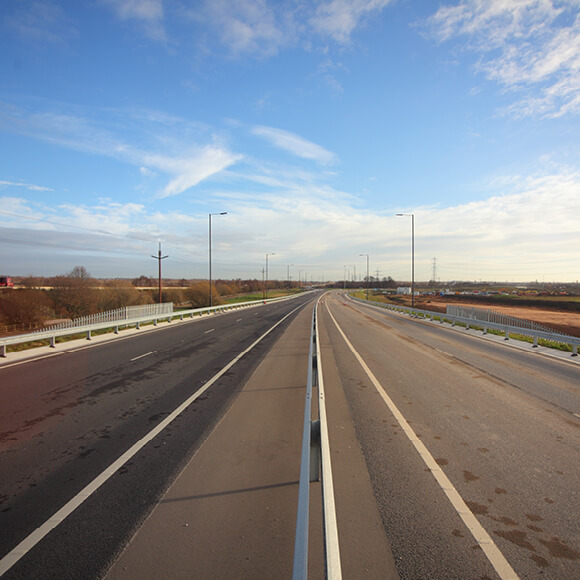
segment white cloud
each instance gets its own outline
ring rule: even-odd
[[[362,20],[370,15],[383,9],[391,0],[332,0],[329,2],[323,2],[318,5],[314,15],[310,18],[309,23],[316,32],[324,36],[329,36],[339,43],[346,43],[350,41],[351,35],[355,28],[361,25]]]
[[[506,89],[523,93],[516,103],[506,109],[511,114],[519,116],[556,116],[580,112],[580,18],[577,0],[464,0],[454,6],[443,6],[425,22],[428,32],[438,41],[443,42],[458,38],[466,39],[468,48],[482,54],[482,59],[478,67],[489,79],[497,82]]]
[[[217,36],[221,44],[226,47],[235,56],[250,54],[260,57],[269,57],[277,54],[282,47],[293,46],[302,40],[309,49],[317,37],[322,37],[325,42],[329,38],[341,44],[348,43],[353,32],[365,23],[365,19],[381,10],[393,0],[334,0],[313,2],[276,1],[260,0],[206,0],[193,8],[185,9],[190,18],[203,24],[211,33],[203,38],[209,47],[213,36]]]
[[[295,264],[291,274],[295,279],[299,268],[317,278],[323,274],[326,279],[342,279],[344,264],[356,265],[359,273],[363,272],[364,260],[359,253],[370,253],[370,269],[403,281],[410,275],[410,220],[393,216],[399,211],[415,213],[416,280],[430,279],[433,256],[437,258],[440,280],[469,279],[525,281],[539,279],[573,281],[579,278],[577,248],[580,241],[576,217],[580,214],[580,173],[562,173],[531,178],[507,177],[492,184],[494,190],[504,192],[481,200],[444,208],[385,208],[382,213],[363,207],[359,201],[314,180],[291,180],[289,176],[280,175],[277,186],[267,191],[227,190],[212,196],[227,213],[215,234],[216,266],[222,277],[258,277],[265,251],[277,253],[270,263],[272,277],[286,278],[286,264]],[[25,220],[0,212],[0,238],[18,245],[23,269],[22,275],[38,272],[32,265],[35,259],[39,270],[38,249],[32,245],[27,257],[21,243],[27,237],[7,231],[17,227],[36,230],[35,238],[48,246],[68,247],[84,260],[88,251],[102,252],[117,264],[120,250],[127,251],[126,268],[101,275],[118,275],[132,270],[134,253],[143,255],[145,265],[159,238],[170,257],[165,265],[173,276],[206,276],[207,214],[177,210],[168,212],[132,203],[116,203],[105,199],[94,205],[63,204],[55,208],[16,198],[1,198],[0,205],[18,215],[28,215],[31,219]],[[70,263],[70,252],[62,252],[62,261],[53,273],[67,270],[80,262]]]
[[[129,20],[135,21],[141,25],[149,37],[156,40],[165,40],[163,0],[100,0],[106,4],[110,5],[116,15],[119,19],[124,21]]]
[[[240,160],[243,156],[230,153],[223,149],[212,146],[206,146],[189,157],[181,158],[175,158],[159,155],[144,155],[143,160],[146,165],[152,166],[164,172],[176,175],[164,188],[159,197],[163,198],[179,194],[220,172]]]
[[[98,121],[72,113],[56,111],[28,114],[25,110],[14,107],[5,107],[4,115],[0,109],[0,119],[6,127],[15,132],[71,149],[97,155],[111,157],[138,167],[141,175],[148,178],[155,177],[155,169],[171,178],[163,188],[159,196],[166,197],[181,193],[220,172],[240,160],[242,156],[231,152],[224,146],[219,145],[217,137],[209,135],[206,127],[158,112],[137,110],[132,113],[120,111],[107,111],[107,116]],[[211,141],[209,145],[191,145],[195,137]],[[135,144],[125,141],[129,134]]]
[[[334,153],[330,152],[321,146],[311,142],[291,132],[276,128],[263,126],[253,128],[252,133],[267,140],[275,146],[302,158],[313,160],[321,164],[326,165],[331,164],[336,162],[336,157]]]
[[[36,46],[48,44],[65,45],[70,38],[77,36],[77,31],[73,23],[65,14],[61,7],[53,2],[45,0],[37,0],[32,2],[26,2],[12,3],[16,8],[13,13],[9,12],[10,7],[5,3],[2,9],[7,9],[5,15],[5,22],[9,30],[29,46]]]
[[[294,21],[292,12],[286,9],[285,4],[269,3],[265,0],[207,0],[186,11],[190,18],[201,22],[218,37],[222,45],[226,46],[233,55],[254,54],[261,56],[271,56],[276,54],[280,47],[292,42],[295,32]]]
[[[16,182],[6,181],[0,180],[0,188],[7,187],[21,187],[31,191],[36,191],[40,192],[47,191],[54,191],[53,189],[48,187],[31,184],[23,182]]]

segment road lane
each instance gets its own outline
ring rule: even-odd
[[[169,414],[181,402],[260,335],[261,331],[310,298],[306,296],[292,301],[261,307],[259,315],[245,317],[246,324],[231,325],[232,315],[227,314],[155,331],[130,340],[116,341],[26,365],[0,368],[3,436],[0,457],[1,487],[0,546],[4,555],[95,477],[136,440]],[[238,394],[244,379],[264,355],[283,327],[255,349],[252,357],[246,357],[217,384],[178,418],[152,445],[151,452],[128,463],[112,480],[115,492],[101,493],[86,503],[61,530],[56,530],[28,557],[14,567],[7,577],[50,577],[56,568],[61,578],[93,577],[115,552],[117,546],[155,501],[171,479]],[[205,336],[208,326],[225,331]],[[152,355],[130,362],[131,358],[154,351]],[[70,557],[74,546],[81,556]],[[70,541],[71,530],[75,530],[75,542]],[[89,551],[80,548],[84,543],[91,546]],[[58,370],[53,367],[56,360],[61,363]],[[98,372],[99,360],[105,371]],[[44,382],[44,376],[55,382]],[[49,554],[49,565],[43,563]],[[3,428],[10,421],[10,429]]]
[[[362,312],[376,323],[386,325],[393,332],[399,332],[402,340],[419,340],[421,344],[434,349],[441,354],[458,360],[490,375],[498,375],[501,379],[526,392],[573,414],[580,413],[580,386],[578,379],[580,364],[580,358],[568,356],[564,359],[546,356],[541,350],[535,350],[529,345],[524,349],[514,346],[518,341],[503,341],[498,342],[487,340],[481,332],[471,335],[473,340],[465,339],[465,331],[442,326],[437,322],[429,322],[355,302],[349,300],[349,305]],[[545,380],[546,374],[550,377],[549,381]]]
[[[170,578],[289,578],[292,574],[294,531],[297,507],[303,413],[306,389],[311,311],[303,309],[247,382],[241,394],[171,487],[107,575],[107,580]],[[396,580],[397,574],[349,416],[344,395],[337,388],[336,368],[329,352],[324,372],[327,388],[328,408],[334,472],[339,476],[335,486],[339,508],[339,536],[345,578],[367,577]],[[324,578],[320,484],[311,483],[309,578]]]
[[[513,384],[513,371],[503,380],[496,364],[492,375],[457,357],[443,356],[429,344],[432,328],[422,341],[422,325],[407,320],[412,331],[393,329],[393,323],[356,306],[345,306],[338,299],[325,300],[345,332],[426,447],[521,578],[577,578],[580,537],[578,528],[579,422],[566,411]],[[498,576],[484,559],[463,523],[453,511],[390,411],[381,402],[376,391],[323,310],[321,319],[330,336],[341,378],[381,511],[385,528],[402,578],[473,578]],[[538,358],[529,353],[538,383],[551,381],[551,362],[546,375]],[[477,349],[481,341],[470,341],[467,349]],[[469,353],[478,364],[477,353]]]

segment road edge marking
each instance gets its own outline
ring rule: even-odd
[[[327,304],[328,312],[338,331],[386,404],[430,471],[458,514],[473,536],[502,580],[515,580],[519,578],[503,554],[469,508],[454,486],[409,424],[365,362],[350,342],[334,317]]]

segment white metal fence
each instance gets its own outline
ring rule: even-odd
[[[572,356],[577,357],[580,344],[580,338],[564,334],[549,328],[539,329],[540,325],[536,323],[502,315],[496,321],[476,319],[471,312],[466,316],[447,313],[446,314],[425,310],[372,301],[349,296],[353,300],[370,305],[374,307],[388,309],[431,321],[448,322],[453,325],[458,324],[464,325],[468,329],[472,326],[482,327],[484,335],[491,329],[505,333],[505,340],[509,339],[510,334],[523,335],[533,340],[533,346],[537,348],[539,339],[545,340],[549,343],[566,344],[572,348]],[[535,329],[532,325],[536,325]]]
[[[94,314],[70,320],[65,321],[36,330],[35,332],[44,332],[72,328],[84,327],[96,324],[120,322],[145,317],[164,317],[173,313],[173,303],[157,303],[123,307],[113,310]]]
[[[558,334],[564,334],[533,321],[519,318],[489,309],[484,309],[472,307],[468,307],[457,305],[447,305],[446,310],[446,315],[466,319],[470,319],[485,322],[490,322],[505,326]]]

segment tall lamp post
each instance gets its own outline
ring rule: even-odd
[[[227,215],[227,212],[220,212],[218,213],[209,213],[209,306],[212,307],[212,215]]]
[[[366,254],[362,253],[361,252],[360,256],[366,256],[367,270],[367,274],[366,279],[367,277],[366,283],[367,281],[366,288],[366,298],[368,302],[369,296],[369,285],[370,281],[369,276],[369,255],[367,252]]]
[[[287,265],[287,282],[289,290],[291,286],[290,282],[290,278],[289,269],[291,266],[294,266],[294,264],[291,264]]]
[[[414,272],[414,260],[415,262],[414,255],[414,214],[407,214],[399,213],[395,215],[399,217],[404,216],[412,218],[412,285],[411,289],[412,295],[412,308],[414,308],[415,287],[414,281],[415,277]]]
[[[268,257],[272,255],[275,255],[275,253],[266,253],[266,270],[265,289],[265,299],[267,299],[268,295]]]

